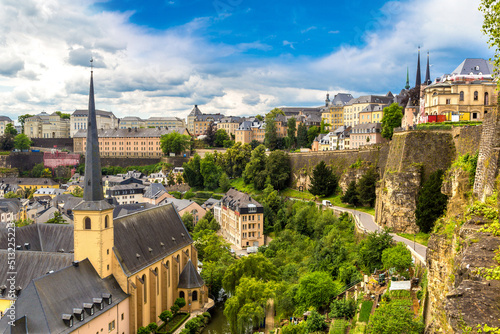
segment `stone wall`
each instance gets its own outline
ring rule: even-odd
[[[496,178],[498,173],[500,142],[500,114],[496,109],[494,112],[486,114],[483,122],[481,139],[480,143],[478,160],[473,191],[474,195],[479,199],[483,201],[487,197],[491,195],[495,189],[496,185]]]
[[[291,181],[291,186],[298,189],[299,188],[307,189],[310,183],[310,177],[315,166],[322,160],[340,177],[345,173],[352,164],[359,160],[376,167],[382,175],[388,158],[389,148],[388,144],[369,147],[368,149],[356,150],[328,151],[319,152],[297,153],[290,154],[291,170],[292,170]]]
[[[17,168],[20,172],[27,171],[31,171],[36,164],[43,163],[43,152],[11,152],[6,158],[5,163],[7,168]]]
[[[385,172],[382,179],[377,186],[377,195],[375,220],[380,225],[392,228],[394,232],[414,233],[418,231],[415,214],[416,203],[420,186],[431,174],[439,169],[447,170],[450,166],[456,155],[455,145],[450,131],[437,132],[433,131],[410,131],[406,132],[395,133],[391,142]]]
[[[456,127],[452,129],[452,134],[456,149],[456,153],[457,157],[463,155],[467,154],[473,155],[479,150],[479,146],[481,141],[481,136],[483,128],[481,124],[478,126],[472,126]]]
[[[42,148],[46,148],[50,149],[53,148],[62,149],[66,149],[72,152],[73,152],[73,138],[32,138],[33,146],[32,144],[33,147]]]
[[[159,163],[161,159],[159,158],[111,158],[101,157],[101,166],[104,167],[117,166],[125,168],[129,166],[144,166]],[[83,156],[81,159],[81,163],[85,163],[85,159]]]

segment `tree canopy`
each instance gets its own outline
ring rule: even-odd
[[[28,136],[24,134],[19,134],[15,136],[14,141],[14,146],[16,149],[23,150],[28,150],[30,147],[32,143],[32,142]]]
[[[177,155],[186,150],[190,148],[191,142],[191,138],[187,135],[183,135],[175,131],[168,134],[161,136],[160,141],[160,146],[162,150],[165,154],[175,153]]]
[[[389,302],[382,302],[380,306],[372,316],[371,316],[368,328],[368,333],[373,334],[419,334],[423,332],[423,324],[416,319],[412,310],[412,301],[404,299],[402,300],[396,300]]]
[[[356,188],[358,199],[362,204],[367,205],[371,207],[375,207],[376,195],[376,183],[378,180],[378,174],[374,168],[369,168],[366,172],[360,179],[357,184]]]
[[[275,108],[269,112],[265,117],[265,136],[264,143],[267,148],[272,151],[277,148],[278,142],[278,138],[276,122],[276,118],[279,114],[283,115],[283,111],[279,108]]]
[[[401,122],[403,117],[403,108],[397,103],[392,103],[391,105],[383,109],[383,116],[381,121],[382,125],[382,137],[389,139],[392,139],[394,128],[401,126]]]
[[[8,123],[5,128],[5,129],[4,133],[7,134],[12,135],[14,136],[18,134],[17,130],[14,127],[12,123]]]
[[[224,142],[230,140],[230,138],[226,131],[223,129],[218,129],[215,134],[214,139],[214,146],[217,147],[224,147]]]
[[[436,172],[432,173],[427,181],[425,181],[418,195],[416,209],[415,213],[416,217],[416,223],[422,232],[429,233],[432,229],[436,221],[443,213],[446,208],[448,196],[442,193],[441,194],[441,189],[444,172],[441,170],[437,170]]]
[[[327,166],[323,159],[313,170],[313,174],[311,178],[311,185],[309,190],[313,195],[318,196],[327,196],[335,192],[338,186],[338,177],[332,172],[331,168]]]
[[[412,268],[413,264],[411,253],[410,251],[403,243],[399,242],[395,247],[385,249],[382,253],[382,261],[384,269],[395,268],[397,272],[402,272],[407,269]]]

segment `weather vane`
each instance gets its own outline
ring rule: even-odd
[[[91,67],[91,71],[93,71],[93,61],[94,61],[92,57],[91,56],[90,63]]]

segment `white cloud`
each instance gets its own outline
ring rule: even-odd
[[[477,10],[479,0],[410,0],[403,2],[389,2],[362,27],[353,27],[359,33],[352,45],[337,46],[331,54],[319,57],[301,57],[287,53],[271,58],[238,57],[251,50],[272,51],[272,46],[260,41],[251,41],[234,45],[211,43],[202,37],[204,30],[222,17],[195,19],[187,24],[160,32],[128,23],[132,12],[121,13],[109,12],[92,13],[89,8],[93,0],[78,0],[62,4],[59,0],[3,0],[0,13],[0,55],[0,109],[8,116],[16,118],[19,114],[58,110],[70,111],[87,107],[89,72],[86,67],[91,55],[96,60],[95,81],[96,103],[99,108],[114,111],[117,116],[134,115],[144,117],[166,115],[185,117],[196,103],[203,112],[217,112],[236,115],[262,114],[276,106],[307,105],[322,105],[327,89],[331,95],[343,91],[356,95],[364,93],[384,93],[389,90],[398,91],[404,84],[408,65],[412,76],[416,60],[416,47],[422,44],[422,51],[431,50],[433,77],[456,67],[465,55],[471,57],[487,57],[491,54],[480,31],[482,16]],[[282,45],[295,49],[294,42],[283,40]],[[303,33],[316,29],[309,26]],[[340,31],[330,30],[329,34],[336,34]]]

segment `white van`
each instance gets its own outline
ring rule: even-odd
[[[247,247],[247,253],[249,254],[253,253],[257,253],[258,251],[258,247],[252,246],[251,247]]]
[[[332,206],[331,202],[328,200],[323,200],[322,203],[322,205],[326,206],[329,207],[327,206]]]

